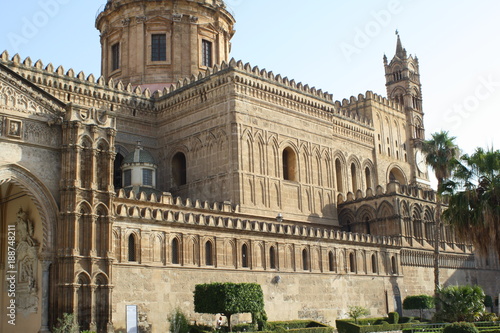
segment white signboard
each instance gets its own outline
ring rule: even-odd
[[[138,323],[137,310],[137,306],[135,305],[127,305],[126,308],[126,315],[127,329],[127,333],[138,333]]]

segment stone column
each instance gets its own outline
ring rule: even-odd
[[[49,324],[49,296],[50,276],[50,272],[49,270],[52,263],[53,262],[46,260],[41,261],[42,267],[42,299],[41,306],[42,310],[41,317],[41,326],[40,333],[50,333]]]
[[[90,302],[91,306],[91,314],[90,331],[97,332],[96,316],[97,302],[99,301],[96,295],[97,286],[92,284],[91,289],[91,298]]]

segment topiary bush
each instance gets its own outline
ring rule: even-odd
[[[478,329],[473,325],[475,324],[464,322],[456,322],[446,326],[443,331],[443,333],[479,333]]]
[[[399,313],[395,312],[390,312],[388,315],[388,322],[391,324],[397,324],[399,321]]]

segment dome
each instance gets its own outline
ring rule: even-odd
[[[156,165],[155,161],[153,157],[149,152],[145,150],[139,145],[138,145],[134,151],[126,156],[123,161],[122,165],[139,163],[144,164],[151,164]]]

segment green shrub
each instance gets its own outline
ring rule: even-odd
[[[64,313],[62,318],[58,318],[57,323],[57,324],[53,329],[53,333],[78,333],[79,331],[79,327],[77,323],[73,314]]]
[[[486,312],[482,314],[479,320],[480,321],[491,322],[495,322],[499,320],[499,317],[494,313],[490,313]]]
[[[415,317],[400,317],[399,322],[400,323],[402,324],[409,323],[413,322],[414,318]]]
[[[189,325],[189,332],[192,333],[208,333],[213,331],[213,327],[206,325],[197,324],[193,325]]]
[[[399,313],[395,312],[390,312],[388,315],[388,322],[392,324],[396,324],[399,323]]]
[[[472,323],[460,322],[456,322],[449,325],[445,326],[443,333],[477,333],[479,332],[477,328]]]
[[[173,333],[188,333],[189,331],[189,323],[184,313],[178,308],[174,310],[174,311],[168,318],[168,319],[170,323],[170,332]]]
[[[477,286],[449,286],[438,291],[436,301],[438,310],[434,316],[435,321],[448,322],[458,322],[465,321],[470,322],[477,321],[485,311],[485,308],[483,303],[485,295],[481,287]]]

